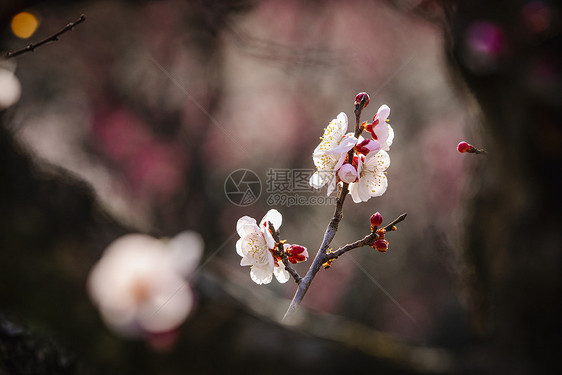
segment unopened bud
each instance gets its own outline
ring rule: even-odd
[[[382,224],[382,219],[383,221],[382,215],[378,212],[377,212],[371,216],[370,219],[371,226],[371,230],[374,231]]]
[[[288,261],[294,264],[301,262],[306,261],[309,255],[306,248],[302,246],[298,245],[291,245],[286,248],[285,251],[287,255],[288,259]]]
[[[358,94],[357,94],[355,98],[354,105],[358,105],[363,104],[363,108],[364,108],[369,104],[369,100],[370,100],[369,96],[366,92],[362,92]]]
[[[380,240],[375,241],[372,246],[374,248],[380,252],[382,253],[386,252],[388,248],[389,242],[383,239],[378,239]]]
[[[356,181],[358,177],[358,173],[356,167],[348,163],[344,163],[340,168],[338,171],[338,177],[345,183],[352,183]]]
[[[462,141],[458,144],[457,149],[460,153],[470,152],[469,153],[474,151],[475,150],[474,146],[473,146],[468,143],[464,141]]]

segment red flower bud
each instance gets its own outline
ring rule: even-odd
[[[306,261],[308,257],[309,256],[306,248],[302,246],[298,245],[290,245],[285,251],[287,255],[289,263],[295,264],[301,262]]]
[[[372,245],[372,247],[382,253],[386,252],[388,248],[389,242],[383,239],[382,239],[375,241]]]
[[[474,151],[474,146],[473,146],[468,143],[464,141],[462,141],[458,144],[457,149],[460,153],[470,152],[469,153]]]
[[[364,105],[363,108],[367,107],[368,104],[370,99],[368,94],[366,92],[362,92],[358,94],[357,94],[355,98],[354,105],[357,105],[362,103],[363,101]]]
[[[382,215],[378,212],[377,212],[371,216],[370,219],[371,227],[371,231],[375,231],[382,223],[383,217],[382,219]]]

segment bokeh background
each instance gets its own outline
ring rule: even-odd
[[[520,1],[483,11],[483,3],[447,5],[436,1],[186,1],[112,1],[6,1],[0,6],[2,51],[13,51],[49,35],[83,14],[88,19],[54,43],[0,63],[1,70],[14,73],[22,88],[1,85],[4,96],[18,98],[1,109],[0,313],[2,318],[1,373],[243,373],[330,372],[433,373],[487,373],[501,368],[528,374],[540,367],[532,354],[522,358],[502,346],[511,336],[497,335],[483,323],[481,306],[492,306],[474,282],[493,285],[494,275],[511,273],[509,264],[481,260],[513,237],[508,230],[485,238],[489,227],[511,227],[501,217],[482,222],[488,216],[476,203],[488,186],[512,186],[496,171],[520,161],[509,154],[529,140],[515,113],[528,102],[502,98],[509,93],[538,92],[547,109],[559,104],[560,49],[525,66],[525,75],[518,72],[517,57],[529,56],[560,34],[557,3],[545,1]],[[369,229],[369,216],[378,210],[387,222],[406,211],[409,218],[388,236],[391,248],[383,255],[368,247],[352,251],[318,274],[304,301],[302,315],[290,323],[280,321],[296,288],[293,282],[255,286],[235,250],[237,218],[248,215],[259,220],[270,207],[283,213],[282,237],[316,252],[334,208],[328,205],[275,206],[268,203],[267,176],[269,169],[313,169],[311,154],[325,126],[343,110],[352,119],[353,99],[360,90],[372,95],[362,120],[370,120],[380,105],[389,104],[395,139],[390,152],[389,187],[384,195],[357,206],[348,198],[334,248],[363,237]],[[149,340],[120,338],[106,328],[86,293],[87,274],[110,242],[126,232],[141,232],[168,238],[184,230],[198,231],[205,241],[204,264],[190,280],[197,296],[197,305],[173,342],[164,348],[152,345]],[[262,181],[262,194],[254,204],[242,207],[229,202],[223,187],[229,174],[242,167],[254,171]],[[559,249],[553,245],[545,262],[554,266],[544,282],[554,288],[543,296],[549,302],[558,292]],[[22,10],[34,15],[38,26],[28,35],[19,35],[11,19]],[[457,153],[456,144],[462,140],[492,149],[488,158]],[[510,199],[494,190],[515,213],[529,206],[529,189]],[[560,124],[553,120],[550,134],[540,139],[556,151]],[[504,123],[506,112],[517,135],[501,139],[505,128],[490,131],[494,123]],[[548,347],[553,352],[560,348],[558,325]],[[514,76],[521,77],[521,86],[499,89]],[[479,239],[493,250],[466,254],[481,245]],[[522,226],[516,226],[521,241],[531,242]],[[560,168],[555,159],[543,173],[554,173]],[[307,197],[326,195],[322,191],[302,193]],[[496,91],[477,90],[487,84],[495,85]],[[309,262],[295,267],[304,274]],[[517,163],[523,172],[529,162]],[[511,23],[521,25],[515,35]]]

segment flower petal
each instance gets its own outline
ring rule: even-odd
[[[386,190],[388,186],[388,181],[384,173],[385,172],[379,172],[374,175],[365,177],[364,180],[364,184],[365,190],[369,197],[374,197],[381,196]]]
[[[290,276],[283,263],[279,263],[279,266],[275,267],[274,266],[274,271],[273,271],[276,278],[280,283],[285,283],[289,280]]]
[[[325,152],[322,152],[313,154],[313,159],[316,169],[322,171],[337,169],[335,168],[337,164],[340,159],[340,154],[329,154]]]
[[[346,153],[344,153],[339,155],[339,159],[336,164],[332,170],[332,171],[335,176],[336,171],[342,166],[346,159]]]
[[[379,121],[379,123],[384,123],[387,119],[390,113],[390,109],[388,105],[384,104],[379,107],[379,108],[376,115],[376,119],[380,120]]]
[[[280,212],[278,210],[274,209],[270,209],[266,214],[262,220],[261,222],[261,226],[263,226],[264,221],[266,223],[271,222],[275,228],[275,229],[279,229],[282,224],[282,216]]]
[[[328,154],[337,154],[346,153],[357,144],[358,139],[351,133],[349,133],[343,137],[335,147],[329,150],[325,151]]]
[[[329,170],[327,171],[318,171],[314,173],[311,177],[309,181],[309,183],[313,188],[318,189],[319,189],[327,183],[335,179],[335,171],[333,170]]]
[[[333,178],[331,178],[328,184],[327,189],[327,196],[330,196],[332,192],[336,189],[337,182],[334,174]]]
[[[390,158],[388,153],[383,150],[378,151],[380,152],[374,153],[370,153],[365,159],[363,170],[368,170],[373,173],[376,171],[385,171],[390,165]]]
[[[309,185],[314,188],[316,189],[320,189],[326,182],[326,179],[322,177],[320,172],[318,171],[316,171],[311,177],[309,180]]]
[[[349,191],[354,203],[358,203],[362,202],[361,198],[359,197],[358,186],[358,182],[354,182],[356,183],[351,183],[349,186]]]
[[[236,243],[236,248],[237,254],[243,257],[245,256],[243,252],[242,251],[242,244],[243,238],[240,238]]]
[[[248,216],[242,216],[238,221],[236,227],[239,237],[243,237],[252,232],[260,229],[257,227],[257,223],[256,220]]]
[[[276,244],[275,240],[274,240],[273,236],[268,228],[267,228],[265,229],[264,230],[264,235],[268,250],[269,249],[274,249]]]
[[[252,266],[251,271],[250,269],[250,274],[252,281],[253,281],[259,285],[264,284],[269,284],[272,280],[273,275],[272,270],[266,267]]]
[[[267,246],[266,241],[262,232],[258,231],[250,234],[241,239],[241,251],[244,257],[248,258],[248,259],[253,265],[262,266],[268,265],[272,267],[273,263],[273,258]]]
[[[389,124],[388,126],[389,134],[387,139],[386,142],[386,148],[383,149],[386,151],[388,151],[390,146],[392,145],[394,137],[394,133],[393,129]]]
[[[347,131],[348,125],[348,118],[345,112],[340,112],[337,117],[337,120],[344,132]]]
[[[347,131],[348,124],[347,121],[347,117],[345,113],[341,112],[336,119],[333,119],[326,128],[322,137],[322,140],[318,146],[315,151],[325,152],[332,149],[337,146]]]
[[[389,127],[387,123],[386,122],[382,122],[375,126],[373,130],[376,136],[377,140],[381,145],[383,149],[387,146],[387,140],[389,136]]]
[[[252,264],[247,257],[243,256],[240,263],[240,266],[251,266]]]

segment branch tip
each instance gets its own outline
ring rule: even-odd
[[[51,42],[55,42],[59,40],[59,36],[63,34],[68,31],[73,30],[75,26],[85,21],[87,19],[83,13],[76,21],[69,23],[62,29],[56,33],[36,43],[32,43],[21,49],[12,52],[8,52],[4,55],[6,59],[13,58],[27,52],[34,52],[35,49],[43,45]]]

